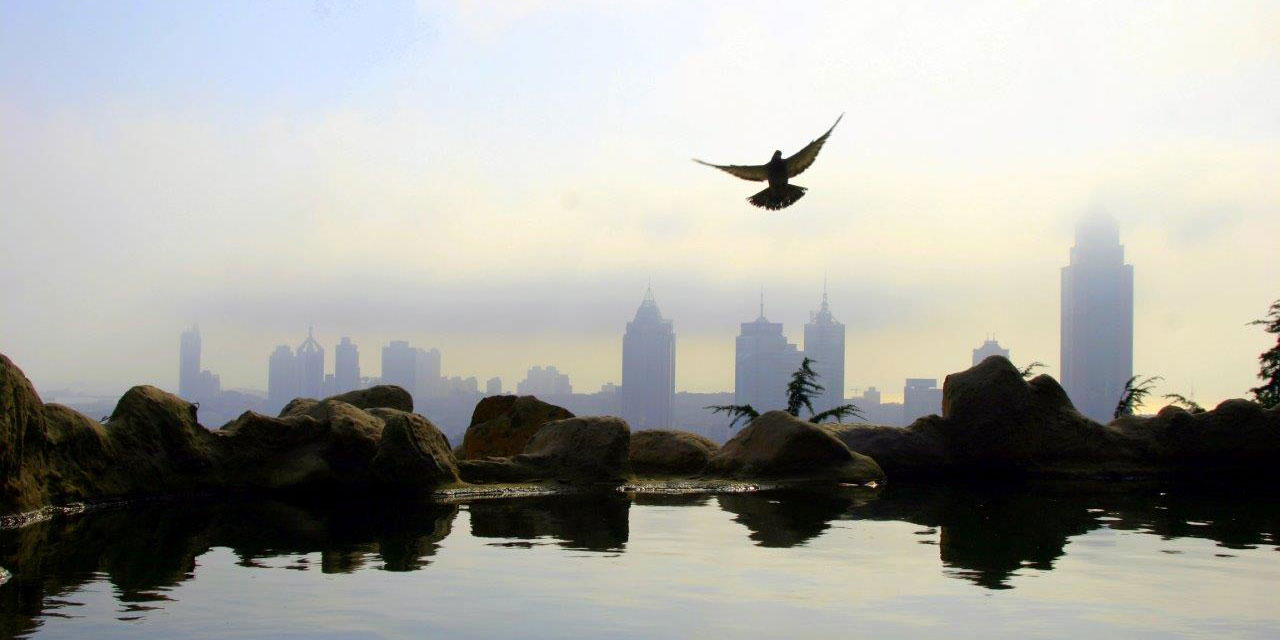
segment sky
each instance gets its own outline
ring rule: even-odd
[[[380,347],[395,338],[443,351],[445,375],[501,377],[511,389],[531,365],[556,365],[583,392],[620,379],[622,333],[649,285],[677,333],[677,390],[731,391],[737,324],[755,319],[763,287],[767,314],[796,342],[827,281],[832,310],[847,327],[846,385],[899,397],[904,377],[941,377],[968,367],[972,350],[993,334],[1020,365],[1038,359],[1056,376],[1059,357],[1059,282],[1077,218],[1102,210],[1116,218],[1135,277],[1135,373],[1164,376],[1157,393],[1182,393],[1210,406],[1256,385],[1257,356],[1272,343],[1251,325],[1280,293],[1280,4],[1272,2],[982,2],[978,3],[746,2],[0,2],[0,348],[45,392],[70,387],[116,393],[138,382],[176,388],[179,332],[198,321],[204,338],[204,363],[230,387],[266,388],[267,357],[277,343],[300,344],[310,324],[328,352],[346,334],[360,345],[363,372],[377,375]],[[690,162],[762,164],[776,148],[789,156],[844,115],[815,165],[793,181],[811,190],[782,213],[755,209],[743,200],[761,187]]]

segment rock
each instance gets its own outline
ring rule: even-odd
[[[323,402],[340,402],[361,409],[387,408],[407,412],[413,412],[413,400],[408,391],[396,385],[377,385],[368,388],[350,391],[320,400],[309,398],[296,398],[287,403],[280,413],[281,418],[310,412]]]
[[[543,402],[532,396],[490,396],[481,400],[475,408],[471,422],[463,437],[461,459],[475,460],[491,457],[509,457],[521,454],[534,435],[544,425],[550,422],[574,417],[572,413],[561,407]]]
[[[629,459],[633,471],[638,474],[663,476],[676,475],[695,475],[702,471],[711,457],[719,447],[716,443],[700,435],[684,431],[664,430],[643,430],[631,434]]]
[[[18,367],[4,355],[0,354],[0,446],[0,482],[12,479],[17,475],[30,446],[37,450],[42,446],[43,424],[43,404],[33,386]]]
[[[204,488],[215,484],[216,465],[214,459],[215,436],[196,422],[196,406],[178,397],[148,384],[131,388],[122,396],[107,423],[105,429],[116,455],[109,474],[112,486],[128,492],[161,490],[180,491]]]
[[[373,476],[378,483],[393,490],[432,488],[439,485],[456,483],[460,481],[457,465],[447,439],[439,429],[423,416],[395,409],[377,408],[369,412],[383,420],[384,424],[377,451],[371,462]]]
[[[889,478],[906,477],[919,477],[942,474],[948,470],[950,463],[943,439],[938,428],[941,418],[937,416],[926,416],[918,420],[909,428],[874,425],[846,424],[823,424],[825,428],[839,439],[851,450],[867,455],[877,462]]]
[[[522,454],[514,458],[515,462],[541,469],[545,478],[585,481],[623,481],[630,475],[628,458],[630,446],[630,428],[624,420],[613,416],[572,418],[548,423],[541,428],[529,442]]]
[[[798,418],[784,411],[770,411],[755,419],[714,454],[707,465],[706,474],[734,478],[820,479],[839,482],[860,483],[884,479],[884,473],[872,458],[852,451],[826,429]]]

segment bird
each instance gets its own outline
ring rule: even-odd
[[[813,164],[819,152],[834,129],[843,117],[843,112],[828,131],[788,158],[783,158],[780,150],[775,150],[769,162],[763,165],[717,165],[694,158],[695,162],[722,170],[735,176],[750,181],[768,181],[769,187],[747,198],[748,202],[755,206],[770,210],[781,210],[793,204],[805,195],[807,188],[788,183],[788,180],[800,174]]]

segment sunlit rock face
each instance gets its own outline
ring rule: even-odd
[[[620,483],[630,478],[630,429],[626,422],[614,416],[568,418],[548,423],[541,427],[519,455],[508,457],[491,457],[480,460],[463,460],[458,464],[463,480],[481,483],[556,480],[571,482],[602,483]]]
[[[948,376],[944,385],[943,416],[926,416],[904,429],[859,425],[829,426],[847,446],[875,458],[891,477],[1023,475],[1056,475],[1098,477],[1181,474],[1254,474],[1271,472],[1271,462],[1280,452],[1280,410],[1268,410],[1246,400],[1229,400],[1210,411],[1194,414],[1178,409],[1165,409],[1155,416],[1127,417],[1102,425],[1080,414],[1055,379],[1043,374],[1027,382],[1006,358],[992,356],[970,369]]]
[[[523,453],[527,445],[542,426],[550,422],[575,417],[572,413],[562,407],[544,402],[533,396],[491,396],[481,400],[476,407],[460,448],[460,459],[479,460],[490,457],[510,457]]]
[[[629,459],[633,470],[636,474],[654,476],[684,476],[699,474],[720,446],[704,436],[684,431],[668,430],[643,430],[631,434]]]
[[[711,476],[735,478],[807,478],[856,483],[884,480],[884,473],[873,459],[852,451],[826,429],[798,418],[784,411],[770,411],[758,417],[716,452],[706,467],[706,473]]]

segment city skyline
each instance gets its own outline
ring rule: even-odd
[[[1167,10],[1111,3],[946,5],[922,9],[838,2],[798,16],[781,5],[746,12],[681,2],[659,10],[532,4],[513,22],[501,6],[462,8],[447,4],[342,5],[320,13],[288,3],[246,10],[188,3],[150,5],[126,21],[112,4],[15,3],[0,21],[0,137],[0,237],[33,239],[0,254],[2,348],[44,389],[72,386],[116,393],[138,382],[174,387],[173,344],[157,338],[198,320],[206,330],[204,364],[229,388],[261,385],[261,355],[314,321],[327,350],[338,335],[356,336],[367,348],[397,339],[449,347],[448,369],[518,379],[532,362],[554,362],[587,389],[618,378],[617,318],[629,316],[648,279],[681,329],[677,389],[727,390],[736,324],[751,317],[759,284],[771,292],[772,315],[797,339],[826,272],[850,353],[862,363],[844,385],[896,392],[899,380],[964,368],[976,337],[995,331],[1019,359],[1043,361],[1059,377],[1058,276],[1076,217],[1101,207],[1118,217],[1136,275],[1134,371],[1165,377],[1162,386],[1210,405],[1254,387],[1255,358],[1266,342],[1244,323],[1260,316],[1280,288],[1277,201],[1280,80],[1280,8],[1271,2],[1218,7],[1184,2]],[[746,158],[844,110],[847,114],[806,179],[813,192],[782,214],[761,215],[688,158],[704,153]],[[760,77],[788,78],[784,91],[753,91]],[[574,25],[571,36],[552,36],[547,25]]]

